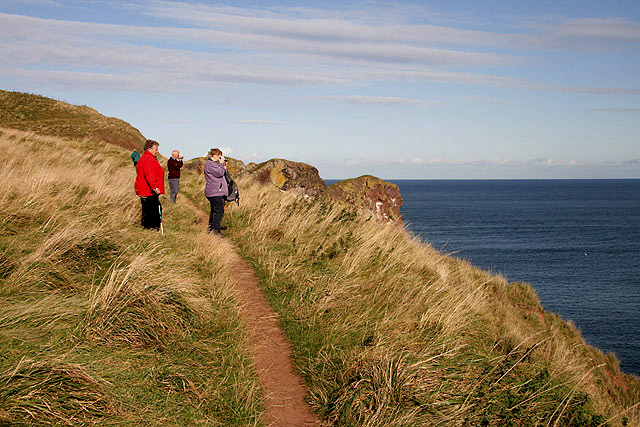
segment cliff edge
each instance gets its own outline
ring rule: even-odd
[[[382,179],[369,175],[365,175],[360,177],[341,181],[328,187],[328,193],[333,199],[351,204],[359,208],[373,213],[375,217],[383,221],[396,221],[402,219],[400,211],[404,201],[397,185],[382,180]]]

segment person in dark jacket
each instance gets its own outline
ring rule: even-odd
[[[159,195],[165,193],[164,186],[164,170],[159,163],[156,157],[159,145],[158,141],[146,140],[144,148],[145,150],[137,163],[136,168],[137,177],[135,183],[135,192],[140,197],[142,210],[141,219],[141,223],[142,227],[150,229],[160,229],[162,208],[159,199]]]
[[[224,197],[228,192],[227,183],[224,177],[226,169],[223,154],[219,149],[215,148],[210,150],[209,155],[204,167],[205,185],[205,195],[209,201],[211,209],[209,220],[209,231],[217,234],[221,234],[221,223],[224,213]]]
[[[170,190],[170,198],[172,202],[176,203],[176,200],[179,189],[179,183],[181,171],[180,170],[183,166],[183,156],[181,156],[179,150],[175,149],[177,150],[173,150],[172,155],[168,160],[167,164],[168,172],[168,179]]]

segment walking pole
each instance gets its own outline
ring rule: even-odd
[[[159,202],[158,206],[160,218],[160,226],[161,234],[164,235],[163,229],[162,218],[162,211],[160,202]]]

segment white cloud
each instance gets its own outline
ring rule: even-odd
[[[572,86],[560,86],[546,85],[526,84],[522,86],[532,89],[539,90],[585,94],[600,95],[636,95],[640,94],[640,88],[627,88],[605,87],[594,87]]]
[[[635,43],[640,42],[640,23],[630,21],[622,19],[598,18],[573,19],[552,29],[556,35],[561,36],[583,39],[609,40],[631,42]]]
[[[380,43],[393,43],[413,45],[423,45],[504,47],[526,49],[557,49],[558,45],[569,44],[573,47],[580,42],[587,49],[593,41],[640,42],[640,24],[629,20],[608,18],[564,19],[557,18],[550,23],[538,18],[532,23],[522,18],[510,17],[510,23],[517,31],[510,33],[462,29],[457,27],[426,24],[427,19],[434,20],[435,14],[424,7],[403,7],[407,12],[402,12],[393,4],[368,4],[366,9],[335,11],[307,8],[263,7],[259,9],[247,9],[222,5],[186,4],[179,2],[164,1],[152,3],[146,12],[150,15],[192,23],[206,28],[213,27],[234,31],[295,40]],[[411,21],[416,22],[415,15],[422,15],[427,18],[420,23],[406,23]]]
[[[25,4],[29,4],[41,6],[49,6],[62,7],[63,5],[61,1],[55,0],[3,0],[6,2],[4,3]]]
[[[246,163],[254,162],[252,163],[258,163],[266,160],[266,158],[264,155],[260,154],[257,152],[253,152],[252,154],[246,155],[240,159]]]
[[[533,162],[543,166],[552,166],[557,164],[554,160],[550,159],[542,158],[536,158]]]
[[[358,104],[368,104],[391,105],[397,105],[414,106],[421,105],[425,103],[423,100],[397,97],[375,96],[331,96],[324,99],[340,102]]]
[[[182,125],[189,126],[198,125],[202,125],[203,123],[190,120],[174,120],[170,119],[172,120],[162,120],[162,123],[170,125]]]
[[[505,35],[489,32],[468,30],[427,24],[413,25],[398,23],[409,18],[409,16],[400,16],[393,5],[378,8],[378,13],[368,13],[364,10],[340,12],[306,8],[296,8],[246,9],[217,5],[193,4],[187,5],[177,2],[156,2],[146,11],[149,15],[193,23],[206,27],[219,27],[230,30],[296,40],[355,42],[426,44],[465,45],[498,45]],[[391,19],[381,22],[386,17],[394,17],[395,22]]]
[[[629,167],[629,166],[633,167],[640,166],[640,158],[632,158],[634,159],[630,159],[621,161],[605,161],[600,163],[600,165],[611,167]]]
[[[22,79],[71,87],[96,87],[104,89],[179,91],[195,88],[219,87],[225,84],[247,84],[301,86],[358,86],[374,81],[429,81],[460,84],[509,87],[572,93],[631,95],[640,94],[640,89],[631,88],[543,85],[503,75],[495,75],[467,71],[476,67],[516,65],[523,60],[504,48],[554,45],[549,40],[577,35],[604,40],[636,41],[640,24],[622,20],[576,20],[539,27],[536,34],[511,34],[464,30],[450,27],[405,23],[395,15],[386,22],[376,22],[370,14],[352,11],[336,12],[298,8],[249,9],[162,1],[135,5],[136,11],[176,21],[177,26],[135,26],[37,18],[0,13],[0,55],[6,61],[0,72]],[[419,105],[422,101],[389,97],[344,97],[344,102]],[[167,42],[176,48],[162,48]],[[488,51],[477,50],[485,45]],[[452,49],[455,44],[462,49]]]
[[[560,167],[564,168],[581,167],[586,167],[599,165],[602,163],[596,163],[590,164],[573,160],[558,160],[541,158],[537,158],[532,161],[527,162],[523,162],[523,165],[527,165],[532,164],[541,166],[546,167]]]
[[[221,46],[228,48],[243,49],[254,52],[278,52],[285,54],[322,57],[326,60],[337,60],[358,63],[404,64],[475,65],[503,65],[513,63],[515,59],[503,54],[461,51],[406,43],[397,43],[387,40],[376,42],[365,40],[360,41],[309,39],[302,37],[285,37],[269,34],[256,34],[251,31],[238,32],[213,29],[166,27],[140,27],[124,25],[88,23],[35,18],[0,13],[0,24],[9,29],[4,38],[16,39],[22,37],[33,40],[47,41],[57,34],[64,40],[78,40],[78,34],[82,34],[84,40],[102,37],[109,37],[115,40],[134,38],[138,40],[168,40],[172,39],[203,43],[209,49]]]
[[[281,125],[286,123],[280,121],[266,120],[242,120],[238,121],[239,124],[248,125]]]
[[[368,163],[366,160],[359,158],[361,159],[357,159],[349,158],[351,159],[346,159],[343,163],[345,166],[350,167],[354,167],[362,165]],[[335,166],[335,161],[333,163]]]
[[[438,158],[426,159],[415,157],[409,161],[401,159],[391,162],[374,159],[347,159],[340,161],[324,162],[320,159],[311,162],[321,169],[344,170],[351,168],[358,168],[362,170],[387,171],[396,170],[404,172],[423,171],[434,169],[440,170],[461,171],[481,168],[490,171],[516,171],[521,169],[543,171],[576,170],[584,170],[602,167],[610,169],[632,169],[640,167],[640,158],[618,161],[586,162],[581,162],[574,160],[558,160],[539,158],[528,160],[516,160],[499,158],[495,159],[446,159]]]
[[[596,112],[619,113],[640,113],[640,108],[617,107],[608,107],[606,108],[591,108],[585,109],[585,111]]]

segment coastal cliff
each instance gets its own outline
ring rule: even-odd
[[[400,209],[404,203],[404,201],[397,185],[382,180],[382,179],[369,175],[365,175],[357,178],[344,180],[336,183],[328,187],[328,192],[331,197],[336,200],[348,203],[372,213],[377,218],[383,221],[401,221],[401,216]]]
[[[346,180],[327,186],[320,176],[316,168],[307,164],[284,159],[272,159],[259,164],[252,163],[245,165],[242,161],[228,157],[228,168],[232,177],[239,178],[248,175],[261,184],[270,184],[282,191],[287,191],[307,199],[321,199],[355,208],[373,215],[377,219],[384,222],[395,221],[401,222],[400,209],[404,202],[397,186],[374,176],[368,175]],[[185,169],[201,174],[203,169],[206,158],[202,157],[185,162]]]
[[[369,175],[326,187],[312,166],[276,159],[261,165],[234,163],[243,203],[227,205],[224,222],[226,237],[251,265],[293,349],[293,359],[309,390],[307,399],[326,425],[423,425],[614,426],[639,425],[640,379],[621,372],[616,358],[587,344],[573,323],[545,310],[532,286],[512,282],[442,253],[404,231],[392,211],[402,204],[393,186]],[[0,424],[54,425],[94,424],[255,425],[261,422],[263,396],[250,354],[245,325],[232,290],[239,285],[230,255],[221,249],[220,238],[205,233],[208,202],[202,195],[201,158],[185,168],[177,204],[163,203],[164,235],[139,229],[139,202],[131,189],[135,173],[129,158],[130,147],[107,139],[105,144],[86,144],[88,130],[79,124],[86,110],[69,108],[79,116],[60,115],[54,129],[74,129],[78,137],[43,136],[53,128],[25,114],[19,125],[29,131],[0,127],[0,173],[4,184],[0,201]],[[371,220],[383,198],[388,197],[388,222]],[[31,98],[16,95],[15,110],[1,112],[7,117],[17,117]]]

